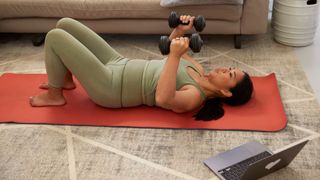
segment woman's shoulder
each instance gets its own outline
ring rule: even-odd
[[[183,86],[177,91],[192,91],[200,97],[202,102],[206,100],[206,96],[204,92],[202,91],[200,87],[193,84],[187,84]]]

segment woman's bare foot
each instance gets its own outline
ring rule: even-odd
[[[34,96],[30,97],[29,103],[30,101],[31,106],[37,107],[46,106],[61,106],[67,103],[62,93],[62,89],[60,88],[53,88],[49,87],[48,91],[44,93]]]
[[[67,90],[71,90],[76,88],[76,84],[75,86],[74,82],[65,82],[63,88],[63,89]],[[48,89],[49,87],[48,83],[47,82],[43,82],[43,83],[39,85],[39,88],[44,89]]]

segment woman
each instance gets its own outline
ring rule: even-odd
[[[77,78],[93,102],[104,107],[115,108],[136,106],[141,105],[156,106],[179,113],[191,111],[196,109],[205,104],[205,106],[198,112],[196,119],[201,119],[205,120],[216,119],[222,116],[223,112],[220,100],[224,99],[231,104],[237,105],[243,104],[249,100],[253,90],[251,81],[248,75],[239,69],[229,68],[220,68],[213,70],[206,74],[202,66],[191,57],[186,54],[189,46],[189,39],[183,36],[185,32],[192,29],[194,17],[184,15],[179,18],[184,22],[190,22],[189,25],[180,25],[174,29],[170,36],[171,41],[170,52],[166,60],[149,60],[129,59],[122,56],[113,49],[98,35],[90,29],[74,19],[68,18],[64,18],[58,21],[56,28],[47,33],[45,44],[45,64],[48,77],[48,83],[41,84],[39,88],[48,89],[45,93],[30,97],[30,104],[35,107],[44,106],[60,106],[65,105],[66,101],[63,95],[63,89],[74,89],[75,85],[73,81],[72,74]]]

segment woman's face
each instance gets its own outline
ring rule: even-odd
[[[229,90],[234,87],[235,87],[238,82],[241,81],[244,76],[244,72],[239,69],[223,67],[224,68],[218,68],[210,71],[208,74],[204,75],[212,85],[213,85],[217,88],[223,90]]]

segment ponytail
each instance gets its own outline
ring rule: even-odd
[[[207,99],[204,105],[198,112],[198,113],[193,116],[194,118],[195,116],[195,120],[201,120],[205,121],[216,120],[220,118],[224,115],[224,110],[222,106],[222,99],[218,98],[214,98],[210,99]]]

